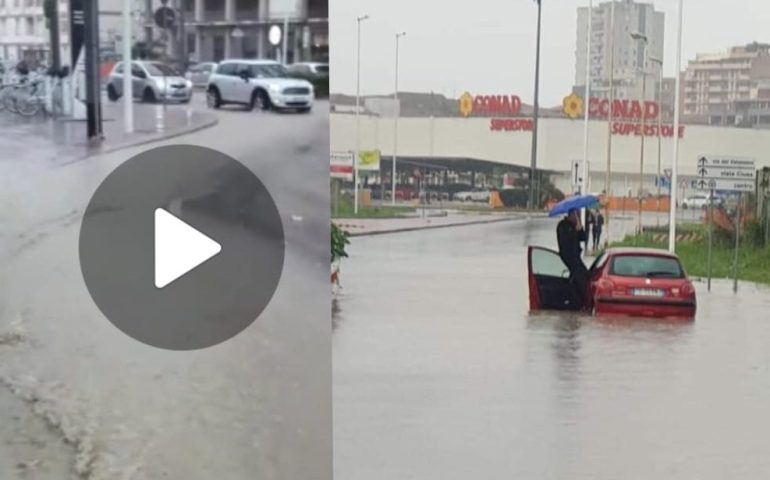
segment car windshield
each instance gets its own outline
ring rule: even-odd
[[[249,67],[253,76],[256,78],[281,78],[287,76],[287,71],[282,65],[276,64],[267,64],[263,65],[250,65]]]
[[[171,67],[167,65],[159,63],[148,63],[144,65],[150,76],[179,76],[179,73]]]
[[[618,276],[628,277],[651,278],[684,278],[684,273],[678,260],[675,258],[651,255],[622,255],[614,258],[611,265],[610,274]]]

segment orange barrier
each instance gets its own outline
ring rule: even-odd
[[[624,210],[631,212],[638,211],[639,207],[639,202],[637,198],[621,197],[609,197],[607,205],[608,209],[615,212]],[[659,199],[653,198],[646,198],[642,200],[642,211],[649,212],[669,212],[669,197]],[[604,205],[606,199],[602,199],[602,204]]]

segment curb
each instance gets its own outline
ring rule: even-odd
[[[145,138],[141,138],[137,140],[103,148],[96,148],[85,156],[97,155],[113,153],[117,151],[170,139],[193,133],[216,126],[219,122],[217,116],[211,115],[211,119],[190,127],[157,134],[153,134]]]
[[[503,218],[487,220],[479,220],[467,222],[450,224],[409,227],[398,228],[387,230],[382,230],[367,232],[349,232],[349,237],[356,237],[382,235],[389,234],[424,230],[444,228],[468,226],[473,225],[497,223],[519,220],[526,220],[526,217],[515,217],[511,218]]]

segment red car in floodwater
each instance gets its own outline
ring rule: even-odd
[[[556,251],[540,247],[529,247],[528,262],[530,310],[585,310],[600,314],[618,314],[649,317],[671,317],[694,318],[697,306],[695,290],[677,256],[667,251],[654,249],[626,248],[609,249],[598,257],[589,269],[590,281],[589,291],[580,296],[569,277],[569,272]]]

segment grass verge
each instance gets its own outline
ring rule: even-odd
[[[753,246],[748,242],[742,242],[739,249],[738,262],[738,279],[742,280],[765,284],[770,284],[770,249]],[[701,227],[697,229],[702,238],[692,242],[677,242],[676,250],[689,276],[705,278],[708,274],[708,234],[705,228]],[[734,242],[726,241],[715,236],[712,253],[712,263],[711,270],[712,278],[733,278]],[[620,242],[614,243],[610,246],[621,246],[659,248],[668,249],[668,238],[656,242],[651,232],[640,235],[630,236]]]
[[[334,205],[331,206],[331,219],[350,218],[359,218],[363,219],[382,218],[399,218],[415,212],[415,208],[411,207],[395,206],[359,206],[358,214],[355,214],[352,202],[346,199],[341,199],[336,211]]]

